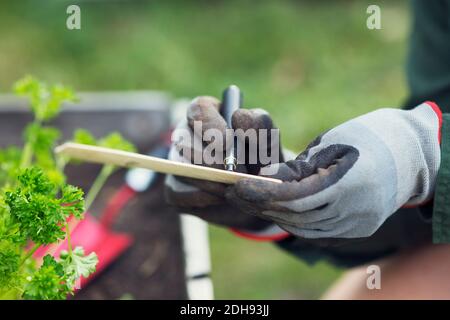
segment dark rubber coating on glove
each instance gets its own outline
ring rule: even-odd
[[[272,177],[286,181],[286,183],[276,184],[259,181],[242,180],[237,183],[234,188],[237,196],[243,200],[255,202],[288,201],[303,198],[321,191],[338,182],[353,166],[358,159],[359,155],[359,151],[354,147],[347,145],[335,144],[327,147],[311,157],[310,161],[292,160],[280,165],[278,173]]]

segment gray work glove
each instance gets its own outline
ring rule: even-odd
[[[425,103],[410,111],[391,109],[381,109],[359,117],[342,124],[318,137],[294,160],[277,165],[278,173],[270,176],[285,181],[280,184],[257,181],[242,180],[228,190],[227,197],[246,211],[259,217],[272,220],[288,232],[303,238],[358,238],[371,236],[388,217],[404,205],[418,205],[430,199],[433,195],[438,170],[440,163],[440,110],[434,103]],[[266,168],[262,168],[261,175],[263,175]]]
[[[257,217],[243,213],[236,207],[231,207],[224,197],[228,186],[224,184],[194,179],[179,177],[168,175],[165,182],[165,191],[166,199],[169,203],[178,207],[182,212],[194,214],[209,222],[240,229],[256,231],[271,227],[273,223]],[[193,163],[194,153],[202,153],[208,144],[199,142],[200,149],[193,143],[193,139],[202,139],[202,137],[194,136],[194,121],[201,121],[203,131],[212,128],[219,130],[225,136],[226,122],[220,114],[221,102],[215,98],[211,97],[198,97],[192,101],[187,113],[187,119],[179,124],[177,129],[188,129],[191,135],[191,143],[185,140],[173,142],[168,159],[186,163]],[[260,109],[240,109],[233,114],[233,128],[246,130],[252,128],[257,130],[274,128],[273,123],[268,113]],[[250,165],[238,165],[236,171],[252,174],[258,174],[262,165],[258,156],[257,163]],[[192,153],[180,155],[180,150],[186,147],[192,149]],[[223,161],[209,166],[224,170]],[[268,148],[280,148],[279,142],[273,147],[268,143]],[[225,153],[223,149],[223,154],[218,156],[223,159]]]

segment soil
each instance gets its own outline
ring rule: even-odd
[[[122,298],[141,299],[183,299],[187,298],[184,277],[184,267],[179,219],[174,209],[167,206],[163,198],[163,180],[161,176],[155,187],[148,191],[140,194],[126,206],[114,225],[114,230],[132,235],[134,239],[133,245],[111,265],[107,268],[76,295],[74,299],[118,299]],[[97,216],[105,203],[123,182],[123,170],[113,176],[93,207],[92,214]],[[70,183],[81,186],[90,186],[90,181],[85,176],[94,176],[97,170],[96,166],[83,165],[83,177],[78,176],[80,171],[75,168],[69,168],[68,173]]]

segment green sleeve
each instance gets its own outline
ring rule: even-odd
[[[410,90],[410,98],[406,104],[406,108],[414,107],[426,101],[435,101],[443,112],[441,139],[441,164],[438,174],[434,198],[433,202],[420,207],[421,216],[432,223],[433,233],[433,242],[438,243],[450,243],[450,26],[450,0],[412,0],[413,21],[407,68],[408,83]]]
[[[450,112],[450,0],[412,0],[413,20],[407,67],[407,75],[410,92],[410,96],[406,106],[410,108],[428,100],[436,102],[440,107],[443,112]]]
[[[442,122],[441,145],[441,165],[438,174],[433,207],[432,228],[433,226],[433,243],[450,243],[450,114],[443,114]]]

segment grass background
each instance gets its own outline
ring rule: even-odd
[[[290,1],[286,0],[156,1],[77,1],[23,0],[0,3],[0,91],[9,91],[12,83],[25,74],[32,74],[48,82],[63,82],[79,90],[123,90],[146,89],[164,90],[176,97],[192,97],[205,94],[219,96],[224,87],[232,83],[239,85],[245,93],[245,106],[267,108],[281,129],[283,141],[287,147],[299,151],[313,138],[322,131],[360,114],[385,106],[400,106],[407,93],[404,77],[404,68],[410,16],[407,1]],[[325,263],[309,266],[268,244],[254,243],[240,239],[217,227],[211,227],[213,277],[217,298],[273,299],[278,298],[317,298],[341,271]],[[68,31],[65,26],[67,5],[75,3],[80,4],[82,15],[82,31]],[[382,30],[367,30],[366,24],[368,4],[380,4],[382,17]]]

